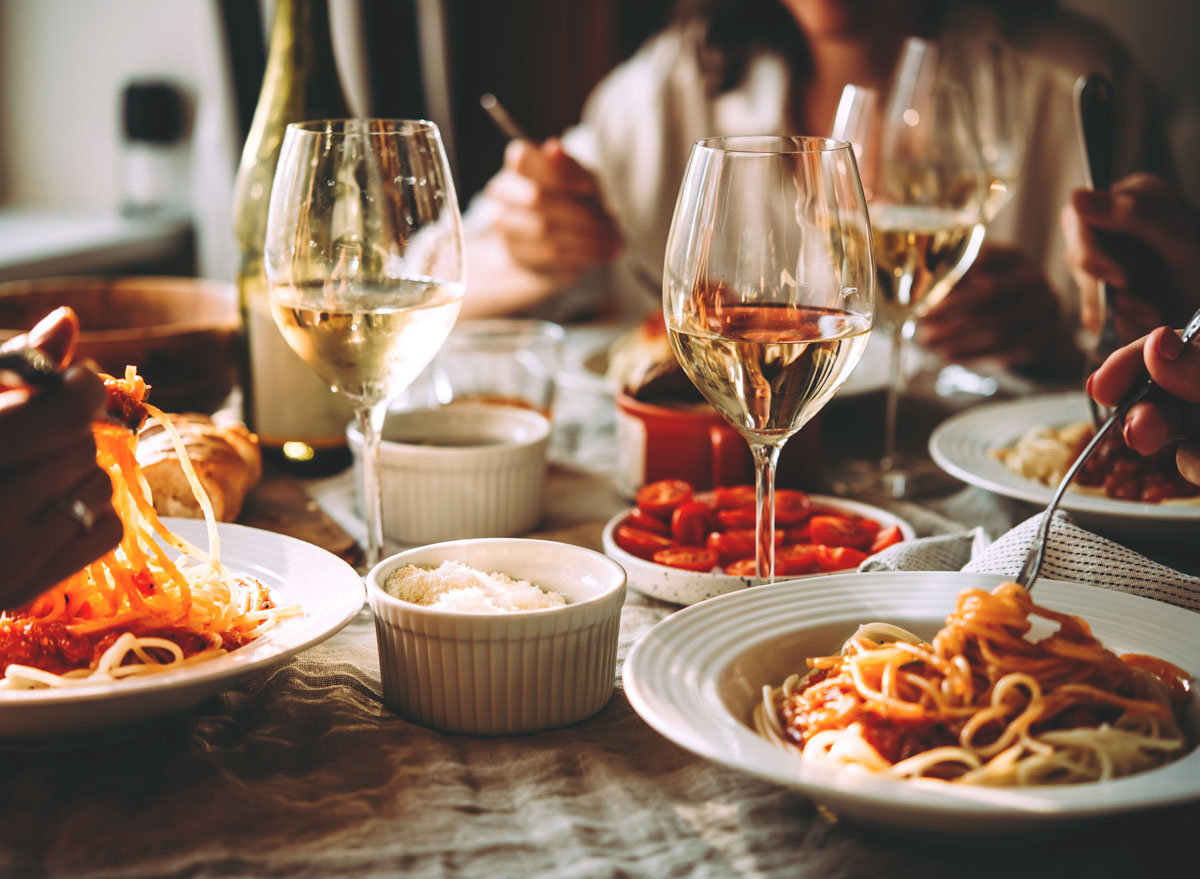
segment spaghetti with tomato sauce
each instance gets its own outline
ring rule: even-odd
[[[800,748],[802,758],[907,779],[921,778],[990,785],[1056,784],[1106,780],[1153,768],[1181,756],[1189,747],[1182,730],[1182,715],[1190,693],[1191,675],[1162,659],[1136,654],[1118,656],[1102,646],[1081,618],[1036,605],[1020,585],[1008,582],[991,591],[964,590],[943,629],[928,644],[902,628],[882,623],[864,624],[835,655],[807,659],[809,673],[792,675],[779,686],[766,685],[753,719],[756,730],[781,745]],[[1057,631],[1037,641],[1027,639],[1033,615],[1058,624]]]
[[[145,401],[148,388],[132,366],[120,380],[106,375],[109,418],[93,424],[98,462],[113,482],[113,504],[125,528],[121,542],[114,550],[57,584],[24,607],[0,613],[0,689],[60,688],[162,672],[213,658],[255,640],[284,618],[302,613],[298,606],[276,607],[266,586],[253,578],[231,574],[220,561],[219,535],[213,510],[189,460],[182,438],[165,414]],[[194,547],[169,530],[155,513],[148,486],[135,459],[137,429],[147,416],[156,419],[172,439],[185,475],[205,516],[209,550]]]

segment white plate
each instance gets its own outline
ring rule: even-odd
[[[614,516],[606,524],[602,533],[602,543],[605,553],[623,566],[627,572],[630,587],[644,594],[667,602],[688,605],[760,584],[762,580],[756,577],[741,577],[720,573],[694,572],[658,564],[630,554],[616,544],[613,534],[616,528],[633,509],[629,508]],[[908,522],[883,509],[863,503],[819,495],[808,495],[815,506],[827,507],[837,511],[874,519],[884,528],[898,525],[905,540],[912,540],[916,533]],[[816,573],[794,579],[830,576],[824,573]]]
[[[287,619],[256,640],[224,656],[172,672],[62,690],[0,691],[0,739],[11,742],[84,737],[126,727],[190,708],[229,685],[234,679],[293,655],[320,642],[337,632],[361,610],[365,595],[362,580],[348,564],[320,547],[291,537],[238,525],[220,523],[221,559],[233,573],[252,575],[268,587],[277,605],[299,603],[304,609],[303,616]],[[202,548],[208,546],[203,520],[164,518],[165,525],[176,534]]]
[[[956,572],[888,572],[834,575],[817,580],[791,581],[723,596],[683,610],[658,623],[632,649],[622,671],[626,694],[637,713],[663,736],[694,753],[761,778],[798,789],[844,817],[879,826],[940,835],[979,836],[1048,829],[1057,825],[1200,799],[1200,749],[1160,768],[1106,783],[1004,789],[889,779],[803,762],[797,753],[772,743],[752,731],[751,714],[765,684],[776,684],[803,667],[805,657],[834,653],[862,621],[891,621],[929,638],[941,626],[963,588],[994,588],[1004,577]],[[1164,603],[1093,587],[1039,580],[1034,600],[1050,608],[1082,615],[1105,646],[1117,652],[1152,653],[1193,673],[1200,672],[1200,615]],[[1193,690],[1190,719],[1194,734],[1200,719],[1200,699]]]
[[[1060,427],[1089,419],[1086,397],[1078,393],[1037,396],[1016,401],[986,404],[969,409],[946,420],[932,432],[928,448],[934,461],[949,474],[968,483],[1002,495],[1045,507],[1051,499],[1055,489],[1014,473],[990,453],[1011,446],[1031,428],[1045,426]],[[1152,532],[1167,526],[1186,525],[1193,529],[1200,523],[1200,502],[1147,503],[1123,500],[1069,489],[1060,504],[1060,508],[1073,512],[1082,524],[1107,520],[1139,523]]]

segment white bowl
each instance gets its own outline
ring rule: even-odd
[[[368,601],[375,615],[383,693],[386,704],[401,717],[424,726],[448,732],[489,735],[529,733],[579,722],[600,710],[610,699],[615,685],[617,638],[627,584],[624,569],[602,554],[576,546],[550,541],[509,538],[444,542],[395,554],[376,565],[367,576]],[[500,572],[565,596],[565,607],[507,613],[471,613],[447,611],[413,604],[390,595],[383,588],[389,573],[408,564],[436,566],[449,559],[488,573]]]
[[[532,530],[542,515],[550,421],[537,412],[509,406],[461,403],[434,409],[419,409],[389,414],[382,433],[380,479],[383,501],[383,526],[386,536],[405,544],[421,544],[464,538],[513,536]],[[362,435],[353,424],[346,430],[358,469],[361,465]]]
[[[628,574],[630,586],[638,592],[665,601],[683,605],[688,605],[764,583],[761,577],[729,575],[724,573],[698,572],[666,566],[632,555],[616,544],[613,532],[631,512],[631,508],[612,517],[606,524],[602,533],[602,543],[605,553],[624,567]],[[913,540],[916,532],[908,522],[883,509],[864,503],[819,495],[808,495],[815,506],[879,521],[882,529],[898,525],[904,540]],[[796,576],[777,577],[777,581],[829,576],[837,571]]]
[[[832,653],[861,623],[875,620],[894,623],[929,639],[943,625],[961,589],[991,589],[1008,578],[996,575],[953,572],[874,572],[836,575],[812,581],[792,581],[724,596],[670,615],[634,644],[623,667],[624,690],[633,708],[653,728],[684,749],[768,781],[797,789],[844,818],[940,841],[1047,832],[1082,821],[1200,800],[1200,749],[1158,768],[1109,782],[1004,788],[895,779],[802,760],[796,752],[772,743],[754,731],[751,716],[764,684],[777,684],[784,676],[804,669],[804,658]],[[1034,601],[1051,609],[1081,616],[1105,646],[1117,653],[1148,653],[1193,672],[1200,668],[1200,615],[1155,600],[1084,585],[1040,579],[1033,593]],[[1200,718],[1200,698],[1193,687],[1188,717],[1193,726]]]

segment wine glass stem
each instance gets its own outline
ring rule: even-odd
[[[363,439],[362,464],[362,494],[366,532],[365,565],[369,569],[381,560],[383,551],[382,506],[381,488],[379,479],[381,434],[388,404],[384,401],[371,406],[363,406],[356,409],[356,420]]]
[[[756,562],[757,574],[768,583],[774,582],[774,564],[775,560],[774,525],[775,514],[774,495],[775,472],[780,452],[780,444],[762,444],[751,442],[750,447],[755,466],[756,476]]]
[[[884,473],[893,470],[896,465],[896,456],[899,402],[904,382],[903,371],[903,353],[905,341],[904,331],[905,321],[897,316],[891,316],[891,329],[892,335],[889,361],[889,378],[886,386],[884,436],[884,445],[880,468]],[[906,274],[897,281],[897,301],[904,304],[909,296],[912,284],[912,277]]]

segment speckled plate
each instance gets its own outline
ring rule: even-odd
[[[623,566],[628,574],[630,587],[642,593],[661,600],[684,605],[689,605],[711,598],[761,584],[763,579],[755,577],[740,577],[720,573],[694,572],[658,564],[630,554],[616,544],[613,534],[616,528],[633,509],[629,508],[612,517],[606,524],[602,534],[602,542],[605,553]],[[874,519],[884,528],[898,525],[906,541],[915,538],[915,531],[908,522],[883,509],[863,503],[819,495],[809,495],[814,505],[849,514]],[[807,579],[830,575],[820,573],[794,579]]]
[[[647,723],[671,741],[699,755],[766,780],[798,789],[843,817],[907,832],[966,837],[1047,831],[1052,827],[1200,799],[1200,750],[1153,770],[1105,783],[1002,788],[891,779],[802,761],[798,752],[772,743],[755,732],[750,721],[764,684],[776,684],[804,666],[805,657],[831,654],[863,621],[895,622],[928,639],[942,626],[961,589],[995,587],[1004,577],[956,572],[883,572],[842,574],[745,590],[688,607],[660,622],[634,645],[623,667],[624,688],[632,706]],[[1077,584],[1039,580],[1034,598],[1045,607],[1081,615],[1104,645],[1116,652],[1150,653],[1197,674],[1200,669],[1200,615],[1154,600]],[[1200,702],[1194,688],[1189,714],[1193,732],[1200,727]]]

